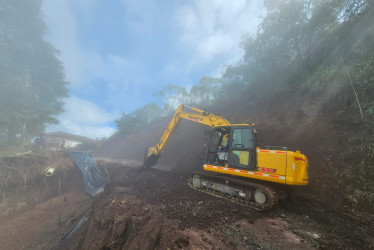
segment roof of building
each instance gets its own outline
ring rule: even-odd
[[[95,141],[95,140],[85,137],[68,133],[64,132],[49,132],[51,133],[46,133],[44,134],[48,137],[58,137],[73,140],[81,142],[85,142],[94,143]]]

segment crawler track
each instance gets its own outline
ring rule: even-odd
[[[259,190],[266,195],[266,201],[261,204],[256,202],[253,198],[249,199],[245,199],[222,192],[215,190],[202,186],[199,188],[193,185],[192,178],[193,177],[189,178],[188,183],[189,187],[200,192],[206,193],[213,196],[228,200],[228,201],[249,207],[258,211],[264,211],[272,208],[277,205],[279,199],[278,195],[274,189],[268,186],[254,182],[249,181],[245,181],[239,180],[235,178],[219,176],[209,174],[197,173],[192,174],[199,176],[202,181],[208,180],[211,181],[213,180],[222,184],[229,187],[239,187],[245,191],[250,191],[253,196],[254,190]]]

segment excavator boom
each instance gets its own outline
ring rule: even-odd
[[[154,166],[157,162],[161,155],[164,147],[177,127],[181,119],[184,119],[192,121],[212,127],[225,126],[230,126],[231,124],[224,118],[220,116],[215,115],[207,111],[202,110],[181,104],[179,105],[170,122],[164,133],[160,139],[156,146],[147,148],[144,159],[143,166],[148,167],[148,168]],[[188,108],[194,112],[188,112],[184,111],[184,108]]]

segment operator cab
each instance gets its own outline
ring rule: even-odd
[[[256,145],[254,129],[252,126],[246,125],[248,126],[233,126],[217,127],[212,130],[209,135],[204,150],[204,163],[213,165],[226,166],[231,168],[240,169],[252,170],[256,169]]]

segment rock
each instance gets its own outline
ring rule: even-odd
[[[203,201],[199,201],[198,204],[203,204]]]
[[[115,191],[116,191],[120,193],[122,192],[126,192],[126,188],[124,187],[115,187]]]
[[[279,215],[284,218],[286,218],[288,217],[284,214]]]
[[[312,233],[312,237],[315,239],[317,239],[321,238],[321,236],[315,233],[313,235]]]
[[[249,238],[245,236],[244,235],[243,240],[247,240]]]
[[[27,203],[23,201],[24,202],[19,202],[17,205],[17,210],[20,210],[27,207],[29,205]]]

